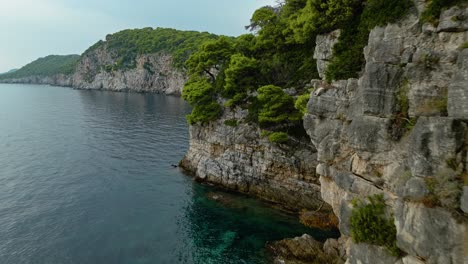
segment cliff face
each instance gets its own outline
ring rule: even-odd
[[[10,83],[47,84],[51,85],[72,87],[79,89],[139,92],[162,93],[174,95],[180,95],[187,78],[185,73],[181,70],[174,67],[173,64],[172,56],[164,53],[151,54],[141,55],[136,58],[136,67],[129,69],[112,70],[109,68],[117,62],[120,58],[114,54],[111,50],[108,50],[106,44],[96,49],[83,55],[77,65],[75,72],[71,75],[59,74],[48,76],[30,76],[21,78],[0,80],[1,82]]]
[[[224,121],[233,119],[244,120],[247,116],[247,110],[238,109],[234,110],[226,110],[221,118],[216,121],[204,126],[196,125],[190,126],[190,149],[182,161],[181,166],[194,174],[196,178],[205,181],[219,184],[234,190],[255,195],[271,201],[277,202],[294,209],[311,208],[315,209],[321,205],[320,190],[318,179],[315,173],[316,157],[315,148],[308,142],[289,142],[285,144],[272,144],[265,138],[261,138],[261,130],[255,125],[251,125],[246,122],[239,123],[236,127],[226,125]]]
[[[462,182],[468,176],[468,49],[460,48],[468,42],[468,9],[456,7],[442,12],[438,27],[420,22],[419,18],[425,4],[423,0],[417,0],[415,9],[401,22],[372,29],[365,52],[366,64],[360,78],[327,83],[321,80],[313,80],[318,84],[310,99],[304,125],[311,139],[311,144],[273,144],[261,138],[259,127],[242,123],[235,127],[225,126],[224,121],[232,119],[242,120],[247,115],[241,110],[227,110],[221,119],[204,126],[194,125],[190,127],[190,149],[181,164],[193,172],[197,178],[279,202],[312,209],[322,199],[331,206],[338,219],[342,236],[339,241],[329,240],[324,244],[345,255],[348,263],[466,263],[468,251],[468,230],[466,214],[468,209],[468,188]],[[364,243],[354,243],[351,238],[350,218],[353,208],[352,201],[356,198],[363,200],[374,194],[383,194],[387,212],[396,226],[396,243],[403,257],[391,256],[385,248]],[[337,31],[317,38],[316,56],[319,73],[322,78],[337,38],[341,34]]]
[[[467,220],[463,213],[467,213],[467,187],[461,187],[460,179],[467,176],[468,118],[468,49],[458,48],[468,41],[468,9],[454,7],[442,13],[438,27],[420,23],[416,12],[399,23],[376,28],[371,31],[368,45],[365,50],[366,65],[360,78],[334,82],[321,88],[311,96],[305,120],[305,127],[317,151],[317,173],[320,177],[322,199],[331,205],[340,222],[340,229],[347,253],[348,263],[466,263],[468,251]],[[391,256],[380,247],[364,244],[354,244],[350,238],[350,215],[353,208],[351,201],[355,198],[363,198],[373,194],[383,194],[397,229],[396,245],[407,255],[401,259]],[[318,49],[330,53],[335,33],[322,37],[317,41]],[[318,55],[319,65],[326,64],[327,57]],[[418,1],[418,12],[423,11],[423,1]]]
[[[83,89],[100,89],[116,91],[151,92],[180,95],[184,84],[187,79],[185,73],[173,66],[172,56],[164,53],[151,54],[141,55],[136,58],[136,67],[131,69],[106,70],[106,67],[110,67],[115,64],[119,58],[110,50],[108,50],[106,44],[96,49],[83,55],[72,78],[72,83],[74,88]]]

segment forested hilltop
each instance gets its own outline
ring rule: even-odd
[[[185,31],[167,28],[145,28],[141,29],[128,29],[112,34],[107,35],[104,41],[99,41],[84,52],[83,56],[91,53],[97,49],[104,47],[111,52],[116,62],[112,65],[106,65],[106,70],[128,69],[136,67],[136,59],[139,55],[163,52],[167,53],[173,56],[173,61],[176,67],[182,68],[184,63],[193,52],[197,51],[201,44],[209,40],[217,39],[218,36],[207,32]]]
[[[6,73],[0,75],[0,80],[9,79],[13,79],[26,77],[33,76],[50,76],[58,74],[63,74],[68,75],[73,73],[78,62],[81,56],[77,55],[50,55],[45,57],[38,59],[30,63],[15,71]]]

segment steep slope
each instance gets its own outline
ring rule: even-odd
[[[251,58],[239,60],[237,55],[232,56],[225,72],[225,79],[241,77],[239,97],[226,95],[231,87],[227,82],[219,88],[217,80],[210,86],[209,81],[212,76],[187,84],[184,97],[196,107],[191,117],[190,148],[181,165],[193,173],[197,179],[214,183],[236,190],[249,193],[299,209],[316,209],[323,199],[339,219],[339,228],[342,235],[339,240],[327,240],[324,250],[344,258],[349,263],[466,263],[468,224],[468,190],[467,185],[468,169],[468,7],[464,1],[453,1],[459,6],[431,8],[441,2],[415,0],[405,16],[369,29],[358,27],[365,35],[366,44],[344,42],[353,30],[345,29],[317,35],[314,54],[320,79],[313,79],[305,88],[313,88],[304,118],[304,127],[310,137],[310,141],[286,135],[284,141],[269,140],[261,123],[252,121],[251,112],[271,118],[282,119],[285,113],[291,117],[296,113],[283,105],[289,100],[285,93],[297,99],[297,89],[285,89],[268,98],[275,102],[259,104],[255,100],[264,89],[258,81],[261,75],[249,76],[240,65],[259,65]],[[257,13],[267,20],[277,22],[272,17],[278,13],[274,8]],[[300,263],[317,263],[308,255]],[[350,67],[343,65],[350,61],[354,64]],[[284,123],[273,127],[284,129]],[[368,1],[375,3],[389,3],[386,1]],[[308,1],[286,1],[297,3]],[[240,74],[231,76],[237,70]]]
[[[73,78],[73,87],[81,89],[101,89],[117,91],[158,92],[169,94],[180,94],[187,77],[183,68],[183,64],[190,54],[198,49],[199,44],[209,39],[216,39],[216,35],[191,31],[183,31],[161,28],[146,28],[142,29],[126,30],[107,36],[105,41],[100,41],[87,50],[83,55],[76,68]]]
[[[64,86],[67,86],[71,85],[71,75],[74,71],[76,65],[80,59],[80,55],[50,55],[36,60],[15,71],[0,75],[0,82],[17,83],[37,83],[52,84]]]
[[[467,176],[468,120],[468,49],[464,48],[468,39],[468,7],[454,7],[442,12],[437,27],[419,20],[425,6],[423,2],[417,1],[417,9],[400,22],[372,29],[368,44],[364,51],[366,64],[360,78],[333,82],[322,87],[310,99],[305,120],[305,126],[318,153],[317,173],[320,177],[322,198],[332,206],[340,221],[340,229],[343,240],[347,240],[348,263],[438,263],[466,263],[468,249],[466,243],[467,221],[466,216],[467,188],[462,185]],[[380,246],[385,245],[370,239],[358,240],[358,233],[370,227],[373,233],[384,232],[373,226],[369,219],[357,226],[359,207],[357,200],[364,201],[370,196],[381,194],[384,198],[386,210],[396,228],[396,234],[392,239],[404,258],[392,256]],[[331,50],[330,40],[316,43],[324,53]],[[332,39],[333,35],[324,35],[319,39]],[[317,58],[322,59],[324,54],[317,54]]]

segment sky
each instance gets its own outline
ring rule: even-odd
[[[97,41],[104,38],[107,34],[130,28],[157,27],[166,27],[187,30],[207,31],[212,33],[235,36],[248,32],[243,27],[248,24],[253,12],[260,7],[274,4],[275,0],[127,0],[0,0],[0,73],[14,68],[18,68],[38,58],[53,54],[80,54]]]

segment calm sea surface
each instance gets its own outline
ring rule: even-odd
[[[47,86],[0,84],[0,264],[58,264],[181,263],[265,263],[264,244],[268,241],[309,233],[320,240],[331,234],[303,227],[295,218],[276,210],[254,199],[227,193],[194,182],[170,164],[177,164],[188,148],[188,133],[185,117],[190,108],[179,98],[170,96],[87,91]],[[224,197],[220,202],[209,198],[215,195]]]

